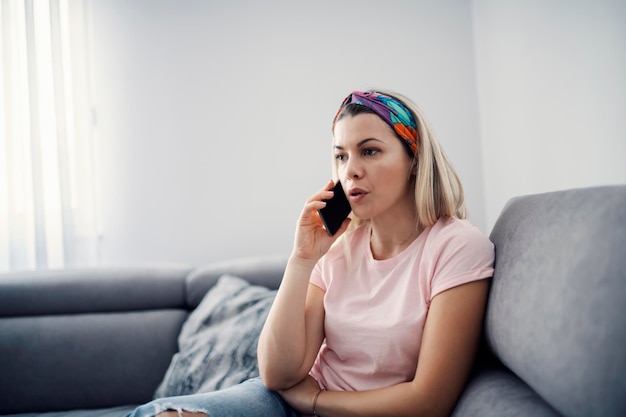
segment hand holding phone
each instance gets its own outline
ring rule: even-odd
[[[351,211],[351,207],[340,182],[338,181],[333,188],[334,196],[330,199],[326,201],[326,206],[318,211],[325,228],[331,237],[333,236],[341,226],[344,220],[347,218]]]

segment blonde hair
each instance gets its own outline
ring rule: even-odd
[[[465,219],[467,214],[464,202],[464,191],[460,180],[420,109],[408,98],[400,94],[377,90],[369,90],[392,97],[399,101],[412,113],[417,125],[418,135],[418,148],[417,157],[413,160],[417,165],[417,170],[415,182],[415,204],[418,223],[417,228],[428,227],[434,225],[440,217],[455,217]],[[357,227],[364,222],[352,215],[351,230]],[[333,177],[337,180],[337,161],[333,156]]]

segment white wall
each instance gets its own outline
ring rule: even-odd
[[[469,1],[324,1],[308,2],[235,0],[222,1],[91,0],[95,94],[102,229],[101,257],[104,264],[165,261],[198,264],[231,257],[290,253],[294,225],[305,199],[330,179],[330,123],[342,99],[350,90],[379,87],[397,90],[413,98],[426,113],[465,184],[472,222],[485,229],[485,200],[479,135],[471,5]]]
[[[484,154],[487,227],[491,228],[506,201],[513,196],[554,190],[607,184],[626,183],[626,139],[624,117],[626,113],[626,3],[622,0],[583,1],[579,0],[557,1],[531,0],[523,1],[473,0],[473,6],[481,132]]]

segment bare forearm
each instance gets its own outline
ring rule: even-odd
[[[314,266],[349,225],[349,219],[345,220],[341,227],[334,236],[330,236],[323,227],[318,212],[334,194],[332,190],[334,183],[330,180],[326,186],[308,199],[300,215],[297,224],[292,255],[289,261],[280,287],[261,334],[258,350],[258,360],[261,377],[268,388],[275,390],[283,390],[295,385],[307,375],[315,359],[324,337],[324,318],[323,291],[309,283]]]
[[[305,366],[307,347],[306,302],[309,280],[315,262],[291,258],[287,265],[283,279],[261,334],[258,349],[258,358],[261,375],[265,383],[272,388],[285,388],[298,382],[308,371]]]
[[[415,417],[430,416],[446,416],[451,411],[441,406],[434,398],[428,398],[410,382],[408,382],[381,389],[361,392],[327,391],[321,393],[317,398],[316,411],[319,416],[346,417],[375,417],[392,416],[396,417],[407,416]]]

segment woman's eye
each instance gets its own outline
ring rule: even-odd
[[[336,154],[335,157],[337,161],[343,161],[345,160],[345,156],[341,154]]]
[[[378,153],[379,152],[378,149],[371,148],[367,148],[363,150],[363,155],[368,156],[372,156]]]

